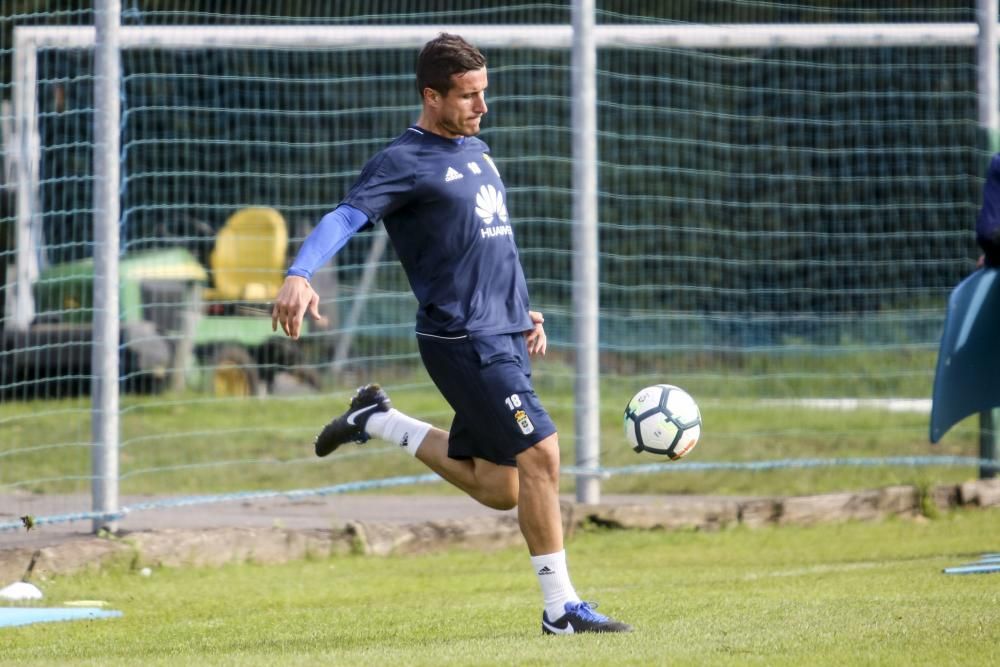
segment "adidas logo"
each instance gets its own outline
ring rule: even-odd
[[[399,444],[400,447],[405,448],[408,446],[408,433],[404,433],[404,434]]]
[[[555,572],[547,566],[543,566],[537,573],[539,575],[548,575],[555,574]]]
[[[462,179],[463,175],[452,167],[449,167],[446,173],[445,178],[445,182],[451,182],[455,180]]]

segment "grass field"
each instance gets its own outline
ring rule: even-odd
[[[523,549],[488,554],[464,552],[385,558],[349,556],[272,566],[245,564],[213,569],[161,569],[144,578],[125,564],[102,573],[62,577],[41,584],[49,607],[74,599],[102,600],[125,615],[118,619],[56,623],[0,629],[0,662],[6,665],[461,665],[566,664],[607,665],[1000,665],[1000,574],[949,576],[940,571],[1000,549],[1000,515],[997,510],[967,510],[932,520],[696,532],[584,531],[567,545],[576,588],[605,612],[635,624],[633,635],[552,637],[540,635],[539,595]]]
[[[311,488],[344,482],[425,473],[423,466],[376,442],[319,461],[312,453],[312,439],[329,417],[346,405],[350,392],[347,388],[316,395],[259,399],[219,399],[197,394],[123,397],[121,416],[121,489],[124,494],[185,494]],[[708,388],[697,395],[705,423],[701,444],[686,460],[740,462],[780,459],[952,455],[973,456],[978,452],[976,419],[965,420],[936,447],[927,443],[928,415],[877,410],[834,411],[719,397]],[[4,447],[0,454],[0,491],[90,492],[90,399],[0,403],[0,427]],[[607,493],[805,494],[863,489],[898,484],[956,483],[975,477],[976,469],[970,468],[854,468],[832,467],[761,472],[733,471],[674,472],[613,477],[603,484]],[[608,398],[626,395],[629,386],[646,381],[617,379],[602,387],[602,466],[612,467],[664,461],[651,455],[636,455],[625,443],[620,421],[624,402]],[[418,377],[387,378],[395,406],[442,427],[450,423],[451,413],[439,395]],[[574,464],[573,401],[567,384],[545,374],[538,380],[539,391],[559,427],[564,464]],[[419,487],[419,492],[450,492],[447,486]],[[573,478],[566,477],[563,491],[572,491]]]

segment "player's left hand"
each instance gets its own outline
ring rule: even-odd
[[[543,327],[544,317],[540,312],[532,311],[528,311],[534,325],[533,328],[525,332],[526,344],[529,355],[540,355],[544,356],[547,348],[547,338]]]

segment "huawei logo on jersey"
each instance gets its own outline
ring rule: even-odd
[[[481,186],[476,196],[476,212],[485,225],[491,225],[496,217],[501,223],[506,223],[508,219],[508,213],[502,195],[493,185],[487,184]],[[508,236],[512,236],[512,227],[508,224],[499,224],[494,226],[485,226],[480,229],[481,237],[487,239]]]
[[[491,224],[496,217],[502,222],[507,222],[508,216],[506,206],[503,200],[503,195],[492,185],[487,184],[480,187],[479,191],[476,196],[476,212],[486,225]]]

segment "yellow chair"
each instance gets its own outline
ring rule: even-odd
[[[247,207],[233,214],[218,233],[214,247],[210,255],[210,266],[213,278],[214,287],[205,291],[204,298],[208,300],[226,300],[264,302],[274,299],[284,280],[288,235],[286,221],[276,209],[262,207]]]

